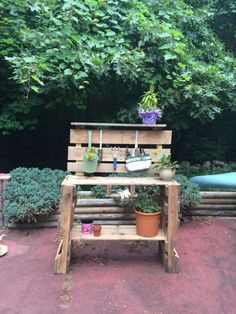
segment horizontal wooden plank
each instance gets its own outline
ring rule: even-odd
[[[232,217],[236,217],[236,211],[222,210],[218,210],[212,211],[214,210],[210,210],[204,209],[206,210],[188,210],[186,211],[186,215],[191,216],[217,216]]]
[[[158,235],[154,237],[142,237],[136,234],[136,227],[134,226],[129,225],[125,226],[106,226],[102,225],[101,233],[99,237],[94,237],[93,234],[85,235],[81,233],[81,228],[79,227],[74,227],[72,230],[71,235],[71,239],[74,240],[130,240],[128,241],[135,240],[166,240],[166,237],[163,231],[164,230],[159,230]]]
[[[140,130],[138,133],[138,145],[167,145],[171,144],[172,131],[168,130]],[[126,145],[130,144],[135,145],[136,130],[103,130],[102,135],[102,144],[119,145]],[[70,144],[84,144],[88,143],[88,131],[83,129],[72,129],[70,132]],[[92,135],[92,144],[99,144],[100,140],[100,134],[99,130],[93,130]]]
[[[82,127],[93,127],[97,128],[106,127],[112,127],[131,128],[141,128],[139,129],[145,128],[154,129],[158,128],[162,128],[166,127],[166,124],[157,124],[153,125],[141,124],[131,124],[113,123],[106,123],[88,122],[71,122],[72,127],[73,126]]]
[[[213,210],[216,209],[229,209],[236,210],[236,204],[204,204],[200,203],[200,204],[193,207],[193,208],[200,209],[208,209],[212,208]]]
[[[64,185],[115,185],[121,185],[125,186],[136,185],[153,186],[151,185],[160,186],[171,186],[175,185],[179,186],[179,185],[176,181],[172,180],[173,181],[168,181],[160,180],[160,178],[155,176],[151,177],[118,177],[108,176],[104,177],[98,176],[82,176],[69,175],[68,174],[62,183],[62,187]]]
[[[236,204],[236,198],[233,199],[229,198],[222,198],[224,199],[216,198],[213,199],[209,198],[202,198],[201,200],[201,204]]]
[[[69,146],[68,149],[68,161],[82,161],[83,156],[87,149],[87,147],[81,147]],[[170,149],[145,149],[145,153],[150,155],[152,159],[152,162],[156,162],[160,161],[161,155],[164,154],[170,154]],[[113,153],[111,148],[103,148],[102,161],[109,162],[107,161],[113,162]],[[119,153],[117,157],[117,161],[120,162],[125,162],[126,156],[126,148],[120,148]],[[129,149],[129,152],[132,153],[132,149]]]
[[[117,202],[115,200],[111,199],[77,199],[77,206],[82,207],[98,207],[105,206],[103,207],[110,206],[117,206]]]
[[[85,196],[85,198],[90,197],[94,194],[93,193],[92,191],[78,191],[77,194],[78,197],[84,198]]]
[[[94,220],[93,222],[94,224],[109,225],[136,225],[136,220]]]
[[[236,192],[219,191],[201,191],[200,194],[202,198],[236,198]]]
[[[104,214],[108,213],[112,214],[119,213],[133,213],[133,210],[129,210],[122,207],[115,206],[113,207],[77,207],[75,209],[75,213],[78,214]]]
[[[93,213],[89,214],[85,213],[87,214],[82,214],[74,215],[78,218],[76,219],[85,220],[121,220],[125,220],[134,219],[135,217],[134,213],[115,213],[91,214]]]
[[[124,163],[122,164],[118,163],[117,166],[116,171],[114,171],[113,164],[114,163],[104,163],[102,162],[97,166],[96,173],[128,173],[128,171]],[[69,172],[73,172],[78,173],[76,172],[83,173],[83,163],[81,162],[68,162],[67,165],[67,169]],[[151,167],[146,171],[139,171],[139,173],[158,173],[158,170],[157,170],[152,167]]]
[[[107,198],[120,199],[121,197],[122,196],[118,193],[110,193],[112,194],[107,194],[106,196]],[[136,197],[139,195],[135,194],[133,195],[128,196],[130,197]]]

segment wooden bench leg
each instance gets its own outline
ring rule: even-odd
[[[179,264],[179,257],[174,247],[171,255],[172,260],[171,267],[169,267],[168,261],[170,257],[168,254],[168,245],[167,241],[159,241],[159,250],[164,267],[166,272],[173,273],[177,273],[180,271]]]
[[[76,203],[76,189],[74,185],[62,185],[62,199],[60,209],[61,207],[61,212],[59,228],[59,237],[61,238],[60,242],[55,259],[54,268],[54,273],[60,273],[64,274],[68,272],[70,263],[71,245],[70,232],[73,226],[74,214],[74,210]]]
[[[167,257],[166,271],[169,272],[178,272],[179,270],[179,263],[178,265],[179,258],[174,248],[174,236],[176,232],[177,228],[178,221],[179,203],[178,197],[179,193],[179,186],[177,185],[168,185],[168,216],[167,237],[167,243],[165,243],[165,248],[161,250],[166,251],[167,248]]]

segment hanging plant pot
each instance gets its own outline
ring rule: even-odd
[[[145,110],[141,108],[139,110],[139,116],[142,120],[143,125],[144,124],[151,125],[155,125],[157,121],[157,119],[161,117],[161,110],[159,109],[155,109]]]
[[[136,222],[136,231],[138,235],[145,237],[153,237],[157,235],[158,233],[159,220],[160,214],[160,210],[159,212],[149,213],[145,213],[135,210]]]
[[[97,165],[98,163],[98,157],[96,156],[97,157],[93,160],[89,160],[84,157],[83,158],[83,171],[86,173],[92,174],[92,173],[96,172]]]

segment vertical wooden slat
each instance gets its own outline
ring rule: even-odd
[[[108,196],[111,195],[112,191],[112,185],[107,185],[107,194]]]
[[[61,214],[59,231],[59,235],[61,238],[60,248],[58,250],[57,255],[55,259],[54,270],[55,273],[62,273],[64,274],[68,272],[70,262],[71,246],[70,232],[73,224],[74,210],[76,202],[75,197],[75,192],[76,190],[74,185],[62,185],[62,193],[61,210]]]
[[[135,195],[135,185],[131,185],[130,188],[130,192],[132,196]]]
[[[167,271],[170,272],[178,272],[179,270],[178,257],[175,252],[174,247],[174,236],[176,232],[177,228],[178,219],[179,205],[178,199],[179,191],[179,186],[177,185],[173,185],[169,184],[167,188],[168,192],[168,219],[167,240]]]

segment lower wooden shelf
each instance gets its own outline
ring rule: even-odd
[[[159,229],[158,233],[159,234],[153,237],[143,237],[136,234],[136,226],[130,225],[117,225],[119,226],[111,225],[113,226],[106,225],[102,225],[101,233],[99,237],[96,237],[92,234],[82,234],[80,226],[76,226],[72,228],[71,235],[71,240],[131,240],[147,240],[151,241],[155,240],[163,241],[167,240],[167,239],[162,229]]]

